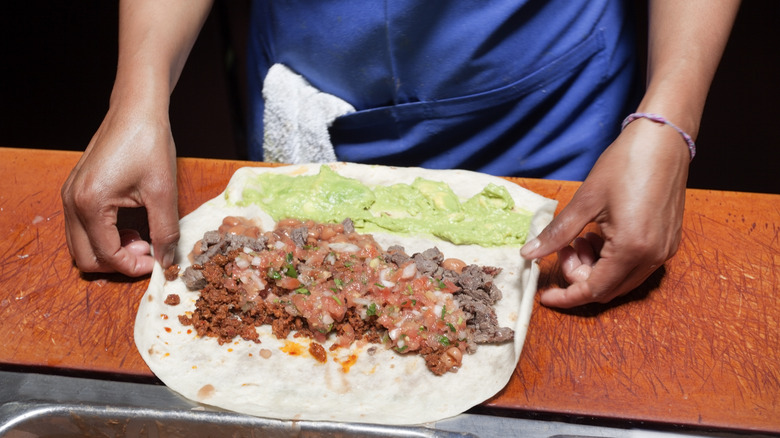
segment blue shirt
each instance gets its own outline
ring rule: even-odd
[[[312,85],[352,104],[358,111],[337,119],[330,131],[338,160],[434,168],[465,168],[498,175],[583,180],[599,155],[619,133],[619,123],[636,103],[636,50],[629,2],[617,0],[433,1],[407,0],[279,1],[255,0],[252,10],[249,47],[250,134],[250,159],[262,160],[262,83],[269,66],[280,62],[306,78]]]

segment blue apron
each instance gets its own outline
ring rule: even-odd
[[[600,154],[618,134],[621,119],[636,106],[638,92],[635,41],[628,2],[616,0],[435,1],[405,0],[301,0],[297,1],[255,0],[252,10],[248,59],[250,159],[262,160],[263,115],[262,82],[270,65],[281,62],[306,78],[313,86],[348,101],[357,111],[337,119],[329,131],[338,159],[345,161],[434,168],[465,168],[497,175],[583,180]]]

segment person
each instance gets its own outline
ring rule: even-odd
[[[380,8],[364,8],[365,2],[257,2],[253,4],[250,89],[259,96],[263,74],[273,63],[284,63],[320,89],[354,104],[356,112],[337,119],[332,128],[335,152],[343,160],[437,167],[470,167],[495,174],[584,180],[569,204],[520,253],[530,260],[557,252],[567,286],[540,292],[543,305],[566,308],[593,302],[607,302],[634,289],[676,252],[680,241],[688,168],[706,97],[739,5],[739,0],[649,0],[647,83],[638,105],[632,98],[636,62],[625,2],[608,0],[583,2],[530,0],[523,2],[490,2],[473,7],[467,2],[384,2]],[[169,98],[211,6],[211,0],[120,1],[119,54],[116,77],[107,114],[62,189],[67,243],[77,267],[86,272],[119,272],[133,277],[148,274],[156,261],[165,267],[171,264],[178,237],[175,148],[168,115]],[[118,209],[145,207],[151,244],[140,239],[138,231],[117,229]],[[259,159],[262,140],[262,98],[252,102],[254,124],[250,154]],[[642,115],[620,131],[620,120],[631,110]],[[599,225],[602,235],[581,232],[591,221]]]

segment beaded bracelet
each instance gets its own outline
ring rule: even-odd
[[[658,114],[648,113],[632,113],[625,118],[622,123],[621,130],[626,128],[627,125],[636,120],[641,118],[645,118],[658,123],[665,124],[673,128],[681,135],[688,146],[691,160],[693,159],[696,153],[696,147],[694,142],[690,135],[689,135],[680,128],[667,120],[662,116]]]

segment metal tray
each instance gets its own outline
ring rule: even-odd
[[[650,437],[654,438],[731,437],[744,438],[749,435],[715,433],[706,435],[596,426],[559,422],[508,418],[486,415],[464,414],[435,423],[408,427],[367,424],[303,421],[287,421],[254,417],[218,410],[185,399],[164,386],[21,372],[0,371],[0,438],[67,437],[237,437],[442,437],[462,437],[597,438]]]

